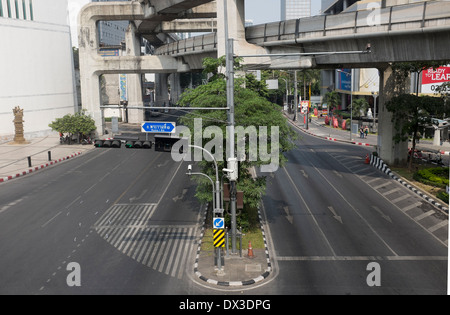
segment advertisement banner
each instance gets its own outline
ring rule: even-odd
[[[126,101],[128,100],[127,89],[127,75],[125,74],[119,74],[119,82],[120,100],[122,101]]]
[[[450,82],[450,66],[445,67],[441,67],[436,69],[431,68],[423,71],[422,74],[422,93],[434,94],[437,93],[436,88],[441,86],[444,82]],[[446,93],[450,93],[449,89],[447,89]]]
[[[338,77],[338,82],[337,87],[339,90],[350,91],[351,91],[351,79],[352,81],[351,74],[351,69],[342,69],[339,71],[337,71]]]

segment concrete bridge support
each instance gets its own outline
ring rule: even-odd
[[[101,100],[99,77],[103,74],[128,74],[129,106],[143,106],[141,74],[146,73],[159,73],[190,72],[190,67],[180,59],[169,56],[140,56],[139,39],[135,36],[136,30],[131,28],[127,37],[127,51],[126,56],[112,57],[101,57],[98,53],[99,45],[98,41],[97,22],[103,20],[143,20],[155,13],[147,6],[143,6],[138,2],[123,1],[125,2],[109,2],[91,3],[83,7],[78,17],[79,33],[79,46],[82,105],[95,121],[98,135],[103,135],[105,131],[105,126],[103,114],[100,108]],[[167,83],[167,74],[163,74],[161,82],[163,86],[159,86],[161,92],[159,93],[161,102],[168,104]],[[129,110],[129,121],[138,123],[143,121],[144,115],[142,110]]]
[[[404,142],[396,143],[393,139],[396,132],[392,119],[392,114],[386,108],[386,104],[395,94],[396,89],[392,67],[390,65],[385,68],[379,69],[380,75],[380,87],[379,110],[378,120],[379,124],[383,128],[379,128],[377,152],[382,160],[389,165],[406,164],[408,151],[408,142]]]
[[[159,73],[155,75],[155,106],[158,107],[169,106],[168,82],[169,73]]]
[[[227,0],[228,30],[229,39],[234,39],[234,53],[238,55],[263,54],[267,54],[267,50],[263,47],[248,43],[246,40],[245,31],[245,0]],[[217,0],[217,24],[218,28],[217,33],[218,42],[217,51],[218,57],[224,56],[226,52],[225,25],[225,19],[224,0]],[[270,62],[270,58],[266,57],[264,58],[252,58],[250,62],[255,63],[266,63]]]
[[[271,53],[286,53],[286,50],[278,50],[275,48],[271,49],[263,47],[247,42],[246,38],[245,23],[245,0],[227,0],[228,30],[228,34],[229,38],[234,40],[234,54],[238,56],[251,55],[267,55]],[[269,56],[263,56],[259,57],[252,57],[244,58],[242,65],[249,67],[258,67],[262,69],[297,69],[312,68],[314,65],[313,58],[308,56],[273,57]],[[225,20],[225,13],[224,0],[217,0],[217,58],[226,55]],[[293,48],[287,52],[292,53],[304,52],[297,48]]]
[[[143,107],[142,75],[140,74],[128,74],[127,77],[128,101],[128,106],[133,107]],[[140,41],[136,34],[136,29],[133,23],[130,23],[126,33],[126,55],[132,57],[136,57],[140,56]],[[144,120],[144,110],[140,109],[128,109],[128,123],[142,123]]]
[[[178,102],[179,98],[180,100],[181,90],[180,73],[173,73],[169,75],[170,89],[170,100],[172,105],[174,105]]]

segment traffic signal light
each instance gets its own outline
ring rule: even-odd
[[[120,148],[121,146],[121,141],[116,139],[107,139],[105,140],[101,139],[97,139],[94,141],[94,145],[95,147],[114,148]]]
[[[155,142],[155,151],[164,152],[171,152],[173,147],[176,143],[178,147],[179,145],[179,153],[181,154],[188,151],[188,143],[187,138],[173,137],[169,135],[156,135],[154,136]]]
[[[151,149],[153,144],[152,143],[151,141],[143,141],[139,140],[135,141],[131,140],[127,140],[129,141],[126,141],[125,146],[127,148],[138,148]]]
[[[132,140],[119,139],[121,138],[117,139],[105,139],[107,140],[100,139],[96,139],[94,142],[94,146],[100,148],[121,148],[122,142],[124,142],[126,148],[136,148],[151,149],[153,145],[152,141],[134,139]]]

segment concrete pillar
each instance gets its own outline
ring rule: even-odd
[[[135,106],[143,106],[143,102],[142,81],[141,74],[127,74],[128,96],[128,106],[132,107]],[[130,23],[126,33],[126,56],[140,56],[140,38],[136,36],[136,29],[133,23]],[[128,123],[142,123],[144,120],[144,109],[128,109]]]
[[[180,98],[181,93],[180,74],[181,73],[173,73],[169,75],[170,85],[170,96],[171,104],[174,105],[177,103]]]
[[[439,129],[435,129],[434,132],[433,145],[436,146],[440,146],[441,144],[441,130]]]
[[[377,152],[382,160],[389,165],[406,164],[408,151],[408,142],[395,143],[393,138],[396,133],[392,119],[392,114],[386,108],[386,103],[394,96],[396,87],[395,85],[393,71],[391,66],[384,69],[380,69],[380,86],[379,109],[378,119],[379,123],[378,145]]]
[[[97,135],[103,135],[105,130],[105,125],[103,113],[100,109],[101,99],[100,83],[99,78],[100,73],[93,72],[91,68],[92,56],[97,56],[98,42],[98,35],[96,27],[96,24],[90,21],[86,22],[83,18],[83,16],[80,12],[79,23],[79,29],[78,33],[79,47],[80,79],[82,102],[82,108],[86,110],[95,121]]]
[[[155,75],[155,106],[158,107],[164,106],[168,106],[169,102],[168,89],[168,78],[169,74],[167,73],[158,73],[156,74]]]
[[[227,0],[228,28],[229,38],[234,39],[235,40],[234,45],[235,54],[239,55],[252,54],[266,54],[267,52],[265,48],[255,45],[247,43],[245,35],[245,0]],[[218,57],[224,56],[226,52],[225,30],[224,7],[224,0],[217,0],[217,23],[218,27],[217,31],[218,45]],[[253,59],[259,59],[253,57],[251,61],[258,62]],[[264,62],[268,62],[266,58]]]
[[[105,130],[105,124],[103,112],[99,106],[101,103],[100,76],[96,74],[93,74],[89,76],[84,76],[80,82],[81,86],[84,86],[82,91],[89,91],[82,94],[82,106],[91,116],[95,120],[95,124],[97,128],[96,131],[97,136],[99,135],[103,135]]]

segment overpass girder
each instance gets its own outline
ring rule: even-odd
[[[181,58],[180,59],[169,56],[122,56],[118,57],[104,57],[96,58],[91,63],[90,68],[93,73],[98,75],[103,74],[127,74],[158,73],[163,73],[186,72],[190,71],[189,66],[183,62]]]
[[[158,32],[165,33],[172,33],[195,32],[214,32],[217,28],[217,19],[198,19],[194,20],[188,19],[179,19],[169,22],[162,22],[159,26],[155,28],[155,32],[160,33]]]
[[[152,5],[159,14],[179,14],[185,11],[208,3],[213,0],[155,0],[157,1],[152,1]]]

